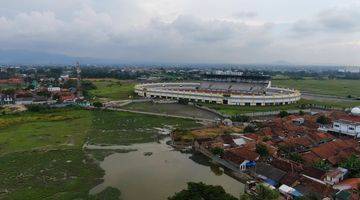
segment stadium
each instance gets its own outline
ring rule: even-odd
[[[198,102],[245,106],[258,106],[285,105],[295,103],[300,100],[301,96],[300,92],[296,90],[283,88],[273,87],[271,85],[271,77],[263,75],[254,75],[244,74],[240,72],[234,73],[216,72],[218,73],[208,73],[204,74],[203,82],[184,82],[150,83],[140,84],[135,86],[135,92],[140,96],[147,98],[169,99],[176,100],[186,100],[190,102]]]

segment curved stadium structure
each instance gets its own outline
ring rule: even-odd
[[[295,103],[300,100],[301,96],[299,91],[291,89],[279,88],[271,86],[271,79],[269,76],[257,75],[244,75],[239,73],[233,74],[218,73],[216,74],[206,74],[203,82],[163,83],[152,83],[140,84],[135,86],[135,92],[140,96],[148,98],[154,98],[180,100],[183,99],[192,102],[198,102],[224,104],[230,105],[251,106],[285,105]]]

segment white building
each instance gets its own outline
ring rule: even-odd
[[[354,107],[356,108],[353,108],[350,115],[342,117],[334,121],[332,127],[332,131],[347,135],[358,138],[360,138],[360,108],[358,107]]]
[[[333,185],[338,183],[344,179],[344,177],[348,172],[348,170],[344,168],[338,167],[338,168],[328,171],[324,179],[324,182],[328,184]]]
[[[50,92],[60,92],[61,90],[61,88],[59,87],[49,87],[46,89]]]
[[[247,106],[262,106],[281,105],[285,105],[295,103],[300,100],[301,96],[300,92],[295,90],[290,89],[280,88],[271,87],[271,83],[263,89],[267,92],[260,94],[259,93],[243,92],[232,92],[226,91],[219,89],[213,89],[203,90],[198,88],[201,87],[201,83],[151,83],[149,84],[140,84],[135,86],[135,92],[140,96],[148,98],[154,98],[169,99],[176,100],[185,99],[191,102],[198,102],[222,104],[232,105]],[[250,89],[254,88],[248,86]],[[227,85],[224,86],[228,87]]]

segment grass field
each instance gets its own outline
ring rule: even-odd
[[[298,109],[298,104],[287,105],[281,106],[235,106],[228,105],[214,104],[200,104],[207,107],[218,111],[224,114],[229,115],[233,115],[249,113],[258,112],[278,111],[279,110],[289,110]]]
[[[43,113],[30,113],[0,116],[0,154],[10,152],[30,150],[38,148],[52,149],[53,148],[80,148],[83,144],[90,126],[91,126],[91,114],[89,111],[77,110],[59,110],[59,111],[47,114]]]
[[[28,113],[0,116],[0,199],[98,199],[102,197],[112,197],[120,194],[119,192],[111,188],[95,196],[89,196],[88,191],[100,182],[103,176],[103,172],[92,158],[101,159],[105,156],[114,153],[125,153],[129,151],[120,152],[116,151],[110,152],[84,151],[81,147],[86,142],[106,144],[128,144],[153,141],[154,136],[158,131],[154,127],[163,127],[168,125],[180,128],[198,126],[194,121],[180,119],[149,116],[111,111],[91,111],[72,109],[58,109],[43,113]]]
[[[0,157],[0,199],[20,199],[18,200],[28,199],[89,199],[88,190],[96,184],[101,182],[100,178],[103,176],[103,171],[97,165],[87,158],[83,152],[79,149],[73,149],[71,150],[41,151],[16,153],[8,154]]]
[[[272,85],[289,88],[294,88],[303,91],[318,94],[335,96],[346,97],[351,94],[354,97],[360,97],[360,80],[346,80],[342,79],[328,80],[318,80],[308,78],[310,79],[298,80],[290,79],[276,80],[276,79],[272,81]]]
[[[137,114],[121,112],[115,112],[109,111],[107,112],[95,112],[93,115],[93,120],[91,129],[89,133],[89,142],[99,144],[118,144],[127,145],[135,143],[141,143],[154,141],[154,135],[159,132],[156,128],[163,128],[167,126],[171,126],[175,128],[190,128],[200,126],[195,122],[191,120],[163,117],[153,117],[155,116]]]
[[[240,127],[231,127],[221,126],[219,127],[213,127],[201,129],[189,130],[184,130],[178,129],[174,131],[173,136],[176,142],[177,141],[182,141],[187,142],[192,141],[197,138],[203,138],[214,137],[225,134],[226,133],[241,133],[244,129]]]
[[[134,87],[136,83],[135,82],[127,81],[122,81],[114,79],[87,79],[93,82],[96,87],[96,89],[92,90],[90,90],[90,95],[96,98],[112,100],[122,100],[132,98],[134,95]]]
[[[24,87],[24,85],[12,84],[0,84],[0,90],[5,89],[11,89],[20,88]]]
[[[211,108],[220,112],[227,115],[239,115],[248,113],[261,112],[277,111],[286,110],[298,110],[302,108],[302,105],[309,105],[309,104],[325,106],[329,107],[342,109],[349,108],[357,106],[360,106],[360,104],[356,102],[344,102],[338,101],[340,102],[326,101],[318,101],[301,99],[298,103],[294,104],[279,106],[233,106],[229,105],[213,104],[201,104],[207,107]]]

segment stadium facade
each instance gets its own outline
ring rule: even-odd
[[[140,84],[135,86],[135,92],[140,96],[147,98],[153,98],[179,100],[187,100],[190,102],[198,102],[246,106],[257,106],[280,105],[285,105],[295,103],[300,100],[301,96],[300,92],[296,90],[283,88],[273,87],[271,85],[271,79],[269,76],[259,75],[245,75],[241,73],[209,73],[204,75],[204,78],[202,82],[184,82],[150,83]]]

